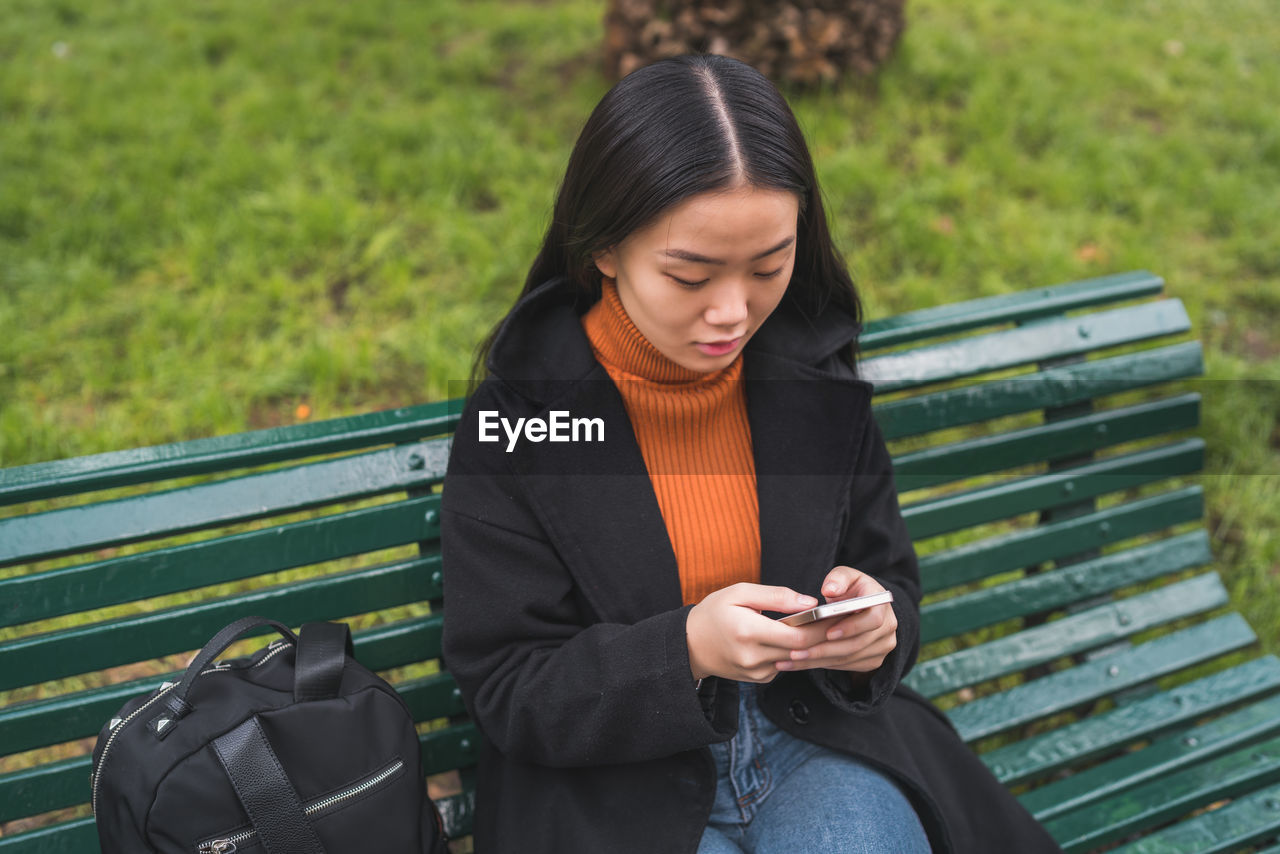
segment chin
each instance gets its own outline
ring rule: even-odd
[[[683,364],[688,369],[707,373],[719,370],[729,366],[738,356],[741,352],[740,348],[728,354],[717,356],[709,356],[700,354],[696,362]]]

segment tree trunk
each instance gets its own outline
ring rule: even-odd
[[[605,71],[615,80],[652,61],[688,53],[713,53],[731,56],[751,64],[774,81],[805,87],[835,81],[849,70],[869,76],[886,60],[904,29],[903,0],[728,0],[720,3],[701,0],[610,0],[605,22]]]

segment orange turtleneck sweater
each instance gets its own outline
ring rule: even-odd
[[[638,330],[624,310],[612,280],[605,280],[602,299],[584,315],[581,322],[595,355],[619,389],[650,476],[664,522],[674,550],[685,604],[694,604],[713,591],[740,581],[760,581],[760,544],[756,479],[740,357],[721,370],[703,374],[683,367],[664,357]]]

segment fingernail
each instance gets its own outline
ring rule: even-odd
[[[779,670],[794,670],[794,664],[788,661],[780,661],[776,663],[776,668]]]
[[[803,607],[812,607],[818,604],[817,598],[806,595],[799,595],[797,598],[797,603]]]
[[[836,640],[844,636],[844,632],[839,629],[834,629],[828,633],[828,639],[832,640]]]
[[[803,660],[808,658],[810,654],[807,650],[795,650],[791,652],[791,660]]]

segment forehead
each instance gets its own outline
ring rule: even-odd
[[[670,209],[647,227],[636,231],[629,239],[647,251],[662,253],[671,248],[729,261],[749,258],[795,234],[799,209],[798,197],[788,191],[744,187],[727,191],[701,194],[690,198]]]

